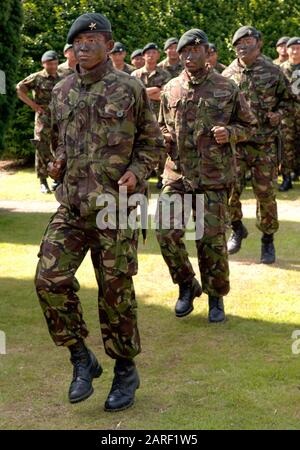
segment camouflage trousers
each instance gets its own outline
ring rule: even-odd
[[[242,211],[242,205],[240,199],[244,186],[245,174],[247,170],[251,170],[251,180],[253,189],[256,199],[256,225],[259,230],[267,234],[272,234],[276,232],[279,227],[274,181],[277,171],[276,148],[275,142],[261,145],[252,144],[244,144],[239,147],[237,155],[237,162],[238,180],[235,184],[229,200],[229,206],[231,222],[241,220],[243,216]]]
[[[79,284],[75,276],[77,270],[89,249],[98,285],[98,304],[100,324],[105,351],[111,358],[133,358],[141,351],[139,334],[137,326],[137,305],[132,278],[137,272],[137,232],[130,229],[122,230],[99,230],[96,225],[96,214],[88,217],[83,218],[76,216],[61,205],[51,219],[42,240],[35,280],[36,291],[52,338],[56,345],[68,346],[73,344],[80,338],[85,338],[88,334],[87,326],[84,320],[81,304],[78,296]]]
[[[198,262],[203,290],[206,294],[216,296],[223,296],[228,294],[230,288],[229,277],[229,269],[227,247],[225,234],[228,222],[228,194],[226,190],[208,190],[203,192],[204,196],[204,233],[201,239],[195,240],[197,250]],[[156,232],[157,239],[159,243],[162,255],[169,269],[173,282],[179,284],[189,281],[195,276],[184,241],[186,230],[184,227],[180,229],[173,226],[181,218],[176,216],[176,212],[171,209],[170,225],[169,229],[163,229],[161,220],[158,221]],[[161,195],[166,194],[170,196],[177,193],[182,199],[185,192],[185,190],[182,180],[178,180],[164,187]],[[194,199],[196,194],[192,194]]]
[[[40,114],[36,113],[35,121],[34,136],[33,144],[35,147],[35,166],[37,177],[41,179],[48,177],[47,167],[48,163],[53,160],[53,156],[51,150],[51,118],[49,114]]]
[[[282,175],[289,175],[293,170],[300,171],[300,104],[296,103],[295,106],[295,111],[293,115],[290,115],[283,119],[282,123],[283,147],[283,157],[281,167],[281,171]]]

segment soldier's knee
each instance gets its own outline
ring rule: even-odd
[[[80,287],[78,280],[73,276],[63,276],[59,274],[48,273],[48,271],[43,271],[38,268],[36,274],[34,282],[37,293],[44,291],[50,292],[58,294],[64,294],[71,291],[75,292],[79,291]]]

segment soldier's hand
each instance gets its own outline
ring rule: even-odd
[[[48,173],[50,177],[56,181],[58,181],[62,178],[64,171],[66,163],[65,161],[61,160],[54,160],[54,161],[49,163],[47,167]]]
[[[278,126],[280,123],[281,118],[281,114],[277,112],[268,112],[267,115],[269,119],[272,126]]]
[[[44,110],[42,106],[37,104],[34,106],[33,107],[34,111],[41,114],[44,113]]]
[[[118,183],[120,187],[126,187],[128,193],[133,193],[135,190],[137,182],[137,179],[134,173],[130,171],[128,171],[119,179]]]
[[[220,126],[215,126],[210,130],[213,132],[214,136],[215,139],[218,144],[224,144],[229,142],[229,134],[228,130],[224,127]]]

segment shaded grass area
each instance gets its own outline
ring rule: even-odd
[[[5,331],[7,339],[7,355],[0,355],[0,428],[27,429],[208,429],[300,429],[300,355],[292,355],[292,331],[300,328],[299,288],[299,259],[295,251],[299,243],[298,223],[282,222],[282,235],[278,235],[278,263],[271,267],[255,264],[259,257],[259,235],[251,218],[246,221],[250,234],[240,253],[231,259],[231,277],[232,289],[225,302],[229,321],[222,325],[208,325],[207,320],[207,298],[205,294],[195,302],[195,312],[183,319],[175,319],[173,309],[178,290],[171,282],[153,233],[150,232],[146,246],[140,245],[139,274],[135,279],[139,308],[139,322],[143,351],[137,360],[142,382],[134,407],[124,412],[110,414],[103,411],[103,405],[111,385],[113,362],[104,354],[97,317],[97,290],[89,255],[77,273],[82,287],[80,292],[85,318],[90,330],[88,343],[98,356],[104,368],[102,377],[94,381],[95,393],[91,398],[79,405],[69,405],[67,393],[72,371],[67,350],[55,347],[50,339],[34,290],[33,281],[39,242],[50,214],[13,213],[0,215],[1,278],[0,283],[0,329]],[[192,262],[198,274],[194,243],[188,242]]]
[[[0,200],[40,201],[47,202],[54,201],[55,199],[53,194],[44,194],[40,193],[40,185],[39,180],[36,176],[33,168],[26,168],[14,171],[10,176],[4,175],[0,181]],[[50,187],[53,182],[52,178],[48,178],[48,183]]]

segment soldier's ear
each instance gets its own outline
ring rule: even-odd
[[[111,52],[111,50],[112,50],[114,46],[114,41],[112,40],[110,40],[106,42],[106,48],[107,52]]]

